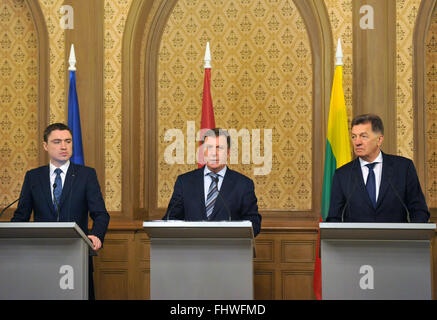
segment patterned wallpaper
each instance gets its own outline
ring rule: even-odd
[[[64,61],[65,53],[65,32],[61,27],[59,22],[62,16],[60,12],[60,8],[63,4],[64,0],[39,0],[40,5],[46,22],[49,40],[49,59],[50,67],[49,88],[49,94],[50,108],[49,121],[50,123],[67,121],[67,116],[65,113],[65,89],[65,80],[67,76],[67,72],[68,64]],[[67,48],[69,53],[70,48]]]
[[[343,68],[343,87],[349,125],[352,119],[352,108],[353,98],[352,94],[353,90],[352,74],[353,70],[353,35],[352,12],[352,0],[344,0],[340,1],[336,0],[325,0],[325,4],[327,9],[333,35],[334,51],[333,55],[335,58],[335,53],[337,46],[337,41],[340,37],[344,57],[343,60],[344,65]]]
[[[122,38],[127,16],[132,0],[104,0],[104,98],[105,122],[105,203],[109,211],[121,211],[121,205],[121,124],[122,120],[121,97],[122,93],[121,82],[121,64]]]
[[[36,31],[27,6],[23,0],[3,0],[0,5],[0,208],[16,199],[19,195],[24,175],[28,168],[35,167],[38,163],[38,149],[41,143],[37,141],[38,119],[38,47]]]
[[[426,125],[425,129],[426,145],[426,169],[427,189],[423,190],[426,196],[428,207],[433,208],[437,207],[437,93],[437,10],[434,11],[428,34],[426,40],[425,50],[426,50],[425,76],[426,90],[426,106],[425,115]]]
[[[312,76],[311,51],[306,28],[292,0],[251,1],[245,0],[180,0],[175,6],[163,34],[159,55],[158,80],[158,207],[166,207],[170,198],[175,180],[178,174],[194,169],[198,165],[187,163],[187,152],[185,152],[184,164],[168,164],[164,158],[165,149],[172,143],[163,140],[168,129],[180,129],[186,140],[188,121],[194,121],[196,133],[200,125],[202,88],[204,74],[203,63],[206,41],[210,41],[212,57],[212,86],[211,91],[214,105],[216,126],[235,130],[247,129],[251,134],[251,142],[255,141],[252,129],[259,129],[262,137],[266,129],[272,129],[272,169],[267,175],[255,175],[253,160],[250,156],[250,164],[243,164],[241,139],[239,145],[240,156],[237,164],[230,163],[230,167],[254,179],[259,205],[262,209],[311,210],[312,188]]]
[[[254,175],[253,168],[260,165],[242,164],[241,139],[238,163],[230,166],[254,179],[261,208],[273,209],[306,210],[311,208],[311,144],[312,138],[311,53],[304,24],[292,0],[251,1],[247,0],[180,0],[175,7],[163,35],[159,56],[158,77],[158,136],[159,140],[158,207],[166,207],[177,174],[196,168],[195,164],[167,165],[162,155],[170,143],[164,141],[164,133],[171,128],[181,129],[186,138],[187,121],[193,121],[196,132],[199,128],[203,77],[203,58],[206,40],[210,41],[212,53],[212,91],[217,125],[227,128],[259,130],[272,129],[272,169],[268,175]],[[37,37],[24,0],[3,0],[0,6],[0,125],[2,138],[0,142],[0,205],[12,201],[19,192],[25,171],[37,165],[37,154],[41,144],[37,140]],[[104,22],[105,171],[106,183],[105,188],[106,204],[110,211],[121,210],[121,45],[125,22],[132,0],[104,0]],[[397,29],[397,111],[398,153],[413,159],[414,151],[412,132],[412,34],[420,0],[403,0],[396,2]],[[65,121],[65,37],[59,23],[62,0],[39,0],[49,34],[50,74],[49,83],[50,105],[50,121]],[[334,42],[341,36],[344,55],[344,87],[348,116],[352,115],[352,0],[325,0],[331,24]],[[432,90],[427,90],[427,106],[428,176],[435,176],[433,137],[437,130],[433,115],[435,98]],[[437,179],[428,183],[427,198],[437,200]],[[433,89],[436,65],[428,64],[428,86]],[[428,59],[433,59],[435,41],[431,35],[428,44]]]
[[[413,92],[412,73],[413,61],[412,57],[413,43],[413,35],[416,17],[420,4],[421,0],[404,0],[400,1],[396,1],[396,78],[397,118],[397,153],[414,160],[413,113]]]

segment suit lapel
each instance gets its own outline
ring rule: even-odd
[[[71,191],[73,179],[74,177],[72,176],[75,171],[74,165],[71,161],[67,171],[66,176],[62,190],[61,197],[61,198],[59,202],[59,207],[62,208],[62,206],[65,201],[65,200],[70,193]]]
[[[54,206],[51,193],[50,178],[49,166],[48,165],[43,167],[42,168],[39,178],[42,192],[44,196],[45,197],[49,207],[52,212],[52,214],[57,215],[56,210]]]
[[[200,195],[200,198],[198,202],[200,205],[200,211],[203,212],[203,220],[207,220],[206,213],[205,201],[204,180],[204,167],[197,169],[195,176],[194,187],[195,194]]]
[[[386,155],[382,153],[383,157],[382,170],[380,189],[377,202],[377,208],[378,208],[387,192],[389,185],[389,181],[391,181],[393,173],[393,169],[392,164],[390,160]]]
[[[355,174],[355,178],[359,181],[359,185],[360,193],[363,194],[366,201],[370,208],[374,209],[374,208],[367,190],[365,184],[362,171],[361,164],[358,157],[357,159],[356,157],[356,162],[354,170]]]

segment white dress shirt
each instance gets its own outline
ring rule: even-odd
[[[373,169],[375,176],[376,197],[376,202],[378,199],[379,191],[381,182],[382,174],[383,159],[381,151],[377,157],[372,163],[376,163]],[[366,161],[359,158],[360,163],[364,181],[364,184],[366,184],[368,175],[369,173],[369,169],[366,165],[370,163]]]
[[[207,175],[209,174],[208,173],[212,172],[205,164],[204,171],[204,187],[205,203],[206,203],[208,192],[210,185],[212,181],[212,177]],[[218,190],[220,190],[222,184],[227,168],[227,166],[226,166],[221,170],[217,173],[217,174],[219,178],[218,185]]]
[[[52,201],[54,201],[53,189],[53,185],[55,181],[56,176],[55,169],[57,169],[56,165],[55,167],[50,161],[49,166],[50,184]],[[60,175],[61,176],[62,184],[61,188],[62,187],[64,186],[65,178],[66,178],[66,174],[70,164],[70,163],[69,159],[65,164],[60,167],[59,167],[62,171]]]

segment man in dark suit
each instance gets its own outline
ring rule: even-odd
[[[201,149],[204,155],[206,165],[202,168],[180,175],[175,182],[174,191],[168,206],[167,212],[163,219],[176,219],[190,221],[227,221],[231,215],[231,221],[242,220],[251,220],[255,237],[261,230],[261,216],[258,211],[257,200],[254,189],[254,184],[252,180],[245,176],[228,168],[226,164],[230,153],[230,137],[226,130],[216,128],[207,131],[203,136]]]
[[[352,141],[356,159],[336,170],[333,178],[329,213],[326,221],[331,222],[427,222],[430,216],[413,162],[405,157],[385,154],[380,149],[383,142],[384,129],[382,121],[377,115],[366,114],[355,117],[351,123]]]
[[[94,251],[100,250],[109,222],[109,215],[106,209],[95,170],[89,167],[75,164],[70,161],[73,145],[71,129],[63,123],[56,123],[47,127],[44,133],[43,147],[48,153],[50,161],[49,165],[44,166],[31,170],[26,173],[20,196],[19,203],[11,221],[16,222],[29,222],[33,210],[34,222],[76,222],[92,242]],[[92,271],[92,261],[90,256],[90,275],[89,279],[90,289],[89,294],[90,300],[94,298]],[[88,232],[88,211],[93,222],[92,230]]]

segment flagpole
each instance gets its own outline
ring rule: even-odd
[[[336,53],[335,57],[336,59],[335,66],[343,66],[343,55],[341,43],[341,39],[339,37],[338,39]]]
[[[76,60],[74,48],[74,44],[71,45],[69,60],[69,84],[68,107],[68,126],[72,132],[73,144],[73,153],[71,159],[72,163],[84,165],[84,156],[82,142],[81,126],[80,121],[79,105],[77,96],[76,83]]]
[[[210,87],[211,87],[211,55],[209,42],[207,42],[206,47],[204,59],[204,68],[205,72],[204,79],[203,95],[202,104],[202,110],[200,132],[200,137],[201,139],[206,130],[215,128],[215,123],[213,105]],[[203,150],[201,142],[199,147],[198,164],[198,168],[201,168],[204,164]]]
[[[74,44],[71,45],[71,46],[69,58],[69,66],[68,70],[71,71],[76,71],[76,59],[75,55]]]
[[[328,120],[323,181],[321,209],[319,221],[322,222],[327,218],[329,211],[332,180],[335,170],[351,160],[347,115],[344,96],[342,80],[343,64],[343,54],[341,46],[341,40],[338,39],[337,45],[334,77],[332,87],[330,104]],[[322,300],[322,276],[321,271],[322,267],[320,253],[320,230],[318,230],[317,246],[316,257],[313,280],[313,288],[316,299]]]

